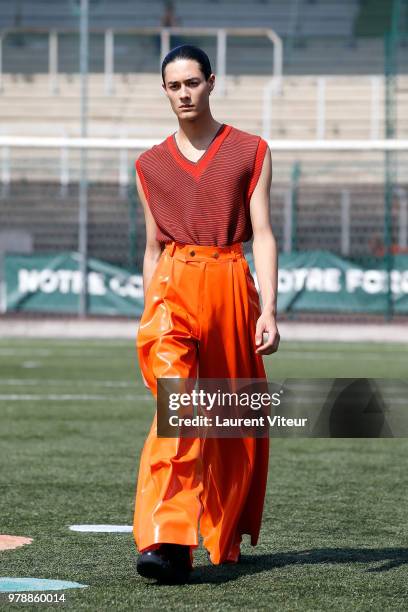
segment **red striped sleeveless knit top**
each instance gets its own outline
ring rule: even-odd
[[[146,199],[158,229],[156,236],[157,241],[214,246],[225,246],[250,240],[253,234],[249,210],[250,199],[258,181],[267,148],[267,142],[260,137],[223,123],[207,149],[196,163],[187,159],[178,148],[174,133],[167,137],[163,142],[148,149],[139,156],[135,164]]]

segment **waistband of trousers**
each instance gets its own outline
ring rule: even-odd
[[[185,261],[190,260],[203,260],[214,261],[235,260],[243,256],[243,246],[241,241],[227,246],[216,246],[189,244],[184,244],[173,241],[165,244],[165,249],[169,255]]]

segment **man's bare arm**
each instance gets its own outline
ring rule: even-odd
[[[146,246],[143,263],[143,283],[144,297],[146,297],[146,292],[152,278],[161,254],[162,252],[162,245],[156,238],[157,226],[155,222],[146,198],[138,173],[136,171],[136,185],[140,201],[141,201],[144,211],[146,231]]]
[[[270,222],[270,193],[272,177],[272,164],[271,153],[268,146],[265,156],[260,176],[250,201],[250,210],[253,233],[253,251],[255,267],[260,289],[262,302],[262,312],[257,322],[256,335],[257,353],[270,354],[277,351],[280,338],[276,323],[277,305],[278,261],[278,255],[277,246]],[[262,336],[263,332],[268,332],[268,338],[265,343]]]

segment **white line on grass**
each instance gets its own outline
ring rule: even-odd
[[[119,388],[134,388],[137,383],[124,381],[113,381],[105,380],[101,381],[97,380],[81,379],[64,380],[56,379],[44,379],[40,378],[36,379],[18,379],[14,378],[4,379],[0,379],[0,385],[8,385],[31,386],[48,384],[49,385],[69,385],[70,387],[74,384],[80,384],[92,386]]]
[[[348,347],[343,350],[339,350],[337,346],[335,351],[321,347],[316,351],[312,350],[292,349],[282,346],[279,355],[298,356],[304,357],[327,358],[336,359],[340,357],[344,357],[346,353],[350,355],[364,355],[364,358],[372,360],[382,359],[385,351],[388,359],[394,357],[397,359],[398,355],[406,353],[405,347],[397,348],[393,346],[386,348],[379,346],[377,352],[375,344],[370,347],[362,349],[355,347]],[[4,349],[0,348],[0,356],[8,357],[12,356],[49,357],[62,356],[60,357],[75,358],[85,356],[90,356],[100,359],[112,359],[111,354],[104,354],[99,350],[81,350],[67,351],[32,349]],[[32,362],[36,364],[41,362]]]
[[[86,532],[120,532],[127,533],[132,532],[133,528],[132,526],[122,525],[107,525],[101,524],[103,525],[70,525],[69,529],[73,531]]]
[[[116,396],[91,395],[87,394],[78,395],[62,394],[50,394],[42,395],[30,394],[32,395],[24,394],[0,394],[0,400],[3,401],[105,401],[110,402],[119,400],[125,401],[151,400],[154,396],[144,395],[126,395],[118,397]]]
[[[39,356],[47,357],[52,355],[53,351],[46,349],[41,349],[37,348],[31,349],[25,347],[21,349],[17,348],[0,348],[0,356],[32,356],[34,355]]]
[[[50,349],[33,348],[21,347],[23,348],[16,347],[14,348],[0,348],[0,356],[31,356],[52,357],[56,355],[67,357],[76,357],[87,356],[98,357],[103,359],[107,358],[111,358],[111,354],[107,352],[102,354],[98,346],[93,349],[85,348],[69,349],[65,349],[61,347],[57,347]]]
[[[310,358],[326,360],[336,360],[343,359],[346,357],[351,359],[357,355],[363,355],[365,361],[384,361],[384,352],[372,353],[351,349],[348,351],[334,352],[330,351],[326,352],[320,350],[318,351],[299,351],[283,350],[276,355],[283,360],[286,356],[292,358]],[[401,356],[405,353],[402,351],[394,353],[390,352],[386,352],[386,356],[387,360],[394,359],[400,362]],[[408,350],[407,355],[408,357]]]

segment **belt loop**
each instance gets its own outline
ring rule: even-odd
[[[242,247],[240,243],[236,243],[234,246],[233,254],[234,258],[234,262],[235,261],[241,256],[242,251]]]

